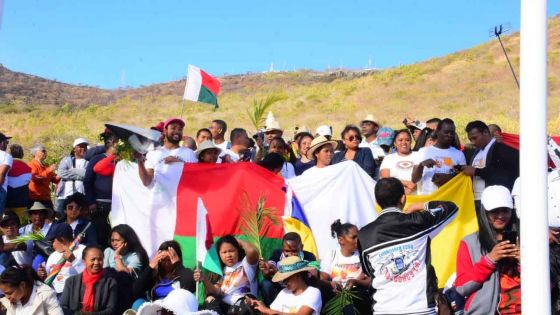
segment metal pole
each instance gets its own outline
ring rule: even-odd
[[[496,36],[498,39],[505,55],[506,59],[508,63],[513,76],[518,87],[519,89],[520,85],[513,67],[511,63],[506,50],[501,40],[501,36],[500,35],[496,33]]]
[[[523,213],[521,217],[521,270],[522,314],[551,314],[550,303],[549,253],[548,240],[547,195],[547,60],[547,0],[521,0],[521,22],[520,73],[521,77],[520,96],[520,145],[521,209]]]

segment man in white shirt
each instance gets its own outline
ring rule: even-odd
[[[211,133],[211,138],[216,146],[216,147],[220,148],[222,152],[228,149],[232,146],[230,142],[225,140],[225,134],[227,131],[227,125],[225,121],[218,119],[213,120],[209,129]]]
[[[0,216],[4,211],[7,195],[7,185],[8,187],[7,179],[7,175],[9,171],[12,166],[13,160],[12,156],[6,152],[10,137],[8,137],[2,133],[0,133]]]
[[[459,150],[452,146],[456,139],[455,125],[452,119],[446,118],[439,123],[436,129],[437,139],[435,144],[422,150],[418,159],[419,163],[415,165],[412,174],[412,181],[415,183],[421,182],[422,191],[418,191],[418,194],[428,195],[434,192],[454,177],[457,172],[457,168],[466,166],[466,160],[464,154]]]
[[[226,150],[221,153],[220,157],[223,163],[235,163],[240,161],[248,151],[249,145],[249,138],[245,129],[239,128],[235,128],[231,131],[230,138],[232,144],[231,149]]]
[[[164,124],[163,134],[164,136],[164,142],[163,146],[155,150],[148,152],[145,158],[142,156],[138,156],[138,166],[140,179],[145,186],[150,186],[158,173],[164,174],[173,169],[165,167],[168,165],[174,163],[197,163],[197,159],[195,154],[191,149],[179,146],[183,135],[183,129],[185,125],[184,121],[178,118],[169,118]]]

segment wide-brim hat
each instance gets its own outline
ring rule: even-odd
[[[371,122],[379,126],[380,125],[375,117],[371,114],[367,114],[365,118],[363,119],[362,119],[361,123],[366,122]]]
[[[52,209],[46,206],[46,205],[39,201],[35,201],[31,207],[26,210],[27,212],[34,211],[44,211],[48,213],[48,212],[52,210]]]
[[[206,140],[199,144],[197,149],[195,153],[196,153],[196,157],[199,158],[200,154],[204,151],[210,149],[216,149],[218,150],[218,154],[220,154],[221,150],[220,148],[215,145],[212,141],[208,140]]]
[[[303,272],[315,270],[315,268],[308,265],[308,262],[303,260],[298,256],[291,256],[286,258],[279,262],[278,268],[278,272],[273,276],[272,281],[275,282],[281,282],[290,277],[298,273]]]
[[[283,130],[280,126],[279,122],[275,120],[266,125],[265,129],[265,133],[274,131],[278,131],[283,132]]]
[[[338,144],[338,142],[334,140],[329,140],[324,136],[317,136],[311,143],[310,147],[306,153],[306,157],[311,160],[315,160],[313,153],[320,147],[326,144],[332,144],[335,149]]]

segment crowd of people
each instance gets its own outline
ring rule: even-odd
[[[376,182],[374,194],[381,211],[376,220],[361,228],[350,222],[334,221],[330,233],[340,244],[331,256],[318,259],[303,247],[300,235],[292,232],[284,234],[281,247],[263,259],[253,245],[232,235],[217,239],[216,247],[223,272],[222,276],[183,266],[181,245],[172,239],[162,243],[153,257],[149,257],[136,232],[126,224],[111,226],[108,219],[111,211],[113,175],[120,158],[118,148],[119,139],[109,128],[100,134],[100,145],[81,137],[74,141],[69,155],[56,164],[46,164],[47,148],[39,143],[29,149],[30,161],[24,162],[24,149],[19,144],[10,144],[11,138],[0,132],[0,229],[2,233],[0,252],[0,289],[4,297],[0,301],[6,314],[216,314],[321,314],[328,302],[350,289],[352,303],[339,309],[345,314],[521,314],[518,204],[513,203],[512,190],[519,175],[519,152],[502,143],[499,127],[476,120],[468,123],[465,130],[470,143],[462,146],[453,120],[433,118],[424,122],[408,117],[399,131],[383,126],[370,114],[358,124],[344,127],[338,140],[329,126],[321,126],[314,132],[300,127],[292,138],[285,134],[278,121],[269,122],[263,130],[251,136],[244,128],[232,128],[226,141],[228,125],[219,119],[189,137],[182,133],[186,122],[175,117],[151,127],[162,134],[157,148],[145,154],[134,152],[139,179],[149,188],[170,163],[255,163],[286,179],[316,172],[343,161],[353,161]],[[408,195],[431,195],[459,173],[472,177],[479,231],[468,236],[460,243],[457,260],[456,276],[443,291],[437,285],[437,276],[431,264],[430,241],[437,231],[454,219],[459,210],[453,202],[435,200],[424,204],[414,204],[403,210]],[[558,246],[557,231],[551,230],[551,252]],[[552,272],[553,300],[557,299],[557,274]],[[316,237],[330,237],[325,231],[313,231]],[[557,258],[551,254],[551,271],[557,264]]]

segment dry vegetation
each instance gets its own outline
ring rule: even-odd
[[[289,136],[296,126],[316,127],[320,124],[331,124],[338,133],[346,123],[356,123],[368,113],[372,113],[383,123],[395,128],[400,128],[404,114],[409,112],[421,119],[436,117],[452,117],[461,131],[468,121],[477,118],[501,125],[505,131],[518,132],[519,108],[518,90],[513,80],[505,58],[497,41],[492,41],[473,48],[423,62],[375,72],[349,72],[321,73],[306,71],[230,76],[222,78],[223,91],[220,97],[220,108],[216,111],[204,104],[186,103],[183,117],[187,122],[187,134],[193,134],[199,128],[208,126],[212,119],[224,119],[232,126],[241,126],[252,129],[246,110],[254,101],[274,94],[282,96],[282,100],[273,105],[272,110]],[[0,67],[0,131],[14,136],[14,142],[29,146],[37,142],[46,143],[54,152],[66,151],[73,137],[85,136],[92,140],[102,131],[104,122],[116,122],[148,127],[170,116],[180,116],[184,81],[176,81],[135,89],[110,91],[87,87],[78,87],[12,72]],[[550,20],[549,37],[549,129],[551,134],[560,134],[560,17]],[[503,38],[516,70],[519,65],[519,33]]]

